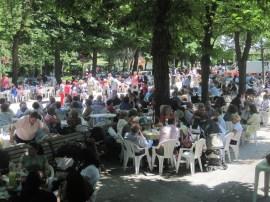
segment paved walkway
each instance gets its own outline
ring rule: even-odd
[[[173,170],[164,171],[164,175],[162,177],[158,175],[157,170],[153,173],[147,172],[142,172],[136,176],[132,167],[125,172],[121,168],[120,163],[113,163],[106,166],[106,171],[102,173],[102,177],[101,181],[98,185],[99,189],[96,202],[120,202],[124,201],[131,202],[177,202],[181,201],[186,202],[225,202],[229,201],[236,202],[249,202],[252,198],[255,166],[260,161],[270,152],[270,127],[266,128],[262,128],[258,133],[258,142],[257,146],[252,142],[240,147],[240,155],[239,160],[229,164],[227,170],[219,170],[201,173],[197,171],[195,175],[191,176],[189,171],[184,166],[180,168],[179,174],[175,174]],[[269,202],[270,198],[263,198],[263,194],[262,190],[263,184],[263,176],[260,177],[258,202]]]

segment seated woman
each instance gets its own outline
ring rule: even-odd
[[[252,105],[249,105],[249,109],[250,115],[247,121],[247,123],[245,133],[245,138],[248,139],[249,139],[251,135],[255,134],[258,129],[259,131],[260,125],[260,115],[257,110],[256,106],[254,104],[250,104]]]
[[[21,169],[25,170],[28,172],[40,172],[43,176],[47,176],[48,166],[48,162],[46,156],[43,155],[43,152],[44,153],[41,145],[33,142],[29,144],[28,150],[28,154],[21,157],[20,165]]]
[[[179,130],[175,125],[175,119],[172,117],[168,119],[168,124],[167,126],[163,126],[160,131],[159,142],[159,143],[163,142],[167,140],[175,139],[178,140],[179,138]]]
[[[38,102],[34,102],[32,105],[33,111],[36,111],[40,116],[40,118],[38,119],[42,120],[44,112],[43,112],[42,108],[41,108],[39,103]]]
[[[230,131],[234,133],[234,137],[233,135],[231,143],[232,144],[236,145],[237,143],[237,141],[239,141],[243,131],[243,128],[240,122],[241,121],[241,117],[237,114],[233,114],[231,117],[232,125],[232,131]]]
[[[125,135],[125,139],[130,141],[137,145],[138,146],[142,148],[148,147],[149,149],[152,145],[152,141],[147,141],[147,140],[143,135],[141,131],[141,128],[139,124],[133,124],[131,127],[131,131]]]
[[[83,111],[82,116],[86,121],[89,121],[90,119],[90,115],[92,111],[91,104],[92,106],[92,100],[91,99],[87,99],[85,102],[86,107],[85,108]]]
[[[72,108],[68,115],[67,122],[68,126],[75,129],[77,125],[81,124],[81,118],[79,116],[77,111],[73,109]]]
[[[47,113],[44,119],[44,120],[48,127],[51,133],[57,133],[59,130],[61,126],[60,124],[60,120],[57,116],[55,110],[55,108],[51,107],[47,110]]]

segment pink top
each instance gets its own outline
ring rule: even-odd
[[[6,77],[3,77],[1,81],[1,85],[4,89],[8,89],[9,87],[9,78],[5,76]]]
[[[179,129],[174,125],[166,125],[168,126],[163,126],[160,131],[159,143],[163,142],[167,140],[174,139],[179,139]]]

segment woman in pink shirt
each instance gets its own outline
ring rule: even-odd
[[[175,119],[173,117],[168,119],[168,125],[163,126],[160,131],[159,143],[161,143],[168,140],[174,139],[178,140],[179,138],[179,130],[175,125]]]

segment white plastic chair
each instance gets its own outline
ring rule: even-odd
[[[232,140],[235,140],[236,141],[236,145],[232,145],[232,144],[229,145],[233,152],[236,160],[238,160],[239,154],[239,148],[241,136],[241,133],[237,133],[232,135]]]
[[[163,165],[164,159],[170,159],[172,165],[175,166],[174,161],[174,150],[177,145],[180,145],[179,141],[175,139],[170,139],[172,140],[169,140],[159,143],[159,145],[155,147],[152,147],[152,168],[153,168],[155,161],[156,157],[158,157],[159,163],[159,174],[162,175],[163,171]],[[158,148],[163,148],[163,154],[159,154],[157,153],[157,149],[160,149]]]
[[[47,178],[47,182],[49,190],[51,190],[52,186],[52,184],[54,180],[55,174],[54,169],[49,163],[48,167],[49,171],[49,176]]]
[[[188,169],[189,165],[191,170],[191,174],[192,176],[195,172],[195,160],[198,159],[199,164],[201,172],[203,172],[202,164],[201,161],[201,157],[203,149],[206,148],[206,143],[205,139],[199,139],[199,140],[195,142],[191,148],[180,148],[178,157],[176,163],[176,173],[178,173],[180,163],[186,163]],[[182,156],[184,159],[186,160],[182,160]]]
[[[224,163],[225,161],[225,156],[227,153],[228,157],[230,163],[231,161],[230,148],[229,150],[230,146],[230,143],[232,138],[234,134],[231,132],[229,133],[225,136],[225,142],[223,152],[224,150]]]
[[[124,170],[126,169],[128,161],[131,157],[134,160],[135,164],[135,174],[137,175],[139,172],[140,164],[141,160],[145,155],[147,158],[147,160],[150,170],[152,170],[151,161],[151,159],[149,153],[148,148],[140,148],[140,147],[136,145],[132,142],[128,140],[124,140],[124,157],[123,166]]]

